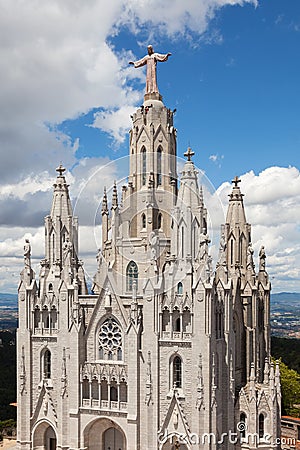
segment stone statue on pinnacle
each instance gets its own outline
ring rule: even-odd
[[[157,83],[156,68],[157,62],[163,62],[167,61],[171,53],[163,54],[155,53],[153,49],[152,45],[148,45],[148,54],[141,59],[135,62],[131,61],[128,63],[137,68],[147,65],[146,78],[146,89],[145,94],[159,94]]]

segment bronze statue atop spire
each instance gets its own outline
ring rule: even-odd
[[[153,49],[152,45],[148,45],[148,54],[141,59],[135,62],[131,61],[128,63],[134,65],[135,69],[142,66],[147,65],[146,80],[146,88],[145,95],[152,94],[158,94],[159,97],[159,92],[157,84],[156,69],[157,61],[162,62],[167,61],[171,53],[163,54],[155,53]]]

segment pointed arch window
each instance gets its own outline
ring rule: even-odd
[[[141,151],[142,159],[142,184],[143,186],[146,185],[146,177],[147,163],[147,159],[146,150],[144,146]]]
[[[115,381],[114,380],[111,384],[110,389],[110,400],[116,402],[118,401],[118,392],[117,385]]]
[[[170,331],[170,314],[168,309],[166,307],[163,311],[162,318],[162,331]]]
[[[99,384],[97,379],[95,377],[92,381],[91,385],[91,389],[92,399],[97,400],[99,400]]]
[[[107,402],[108,398],[108,384],[106,379],[103,379],[101,382],[101,400],[106,400]]]
[[[182,295],[183,293],[183,286],[182,282],[179,282],[177,286],[177,294]]]
[[[142,217],[142,228],[145,229],[146,227],[146,216],[143,212]]]
[[[44,365],[43,369],[44,373],[44,378],[46,379],[50,379],[51,377],[51,353],[49,349],[47,349],[44,353]]]
[[[40,307],[36,306],[34,312],[34,328],[39,328],[40,324],[41,313],[39,308]]]
[[[137,264],[133,261],[132,261],[128,264],[126,273],[127,283],[127,291],[132,291],[133,287],[133,282],[135,281],[137,286],[138,280],[138,269]]]
[[[160,146],[157,151],[157,186],[161,185],[162,183],[162,149]]]
[[[175,321],[175,330],[173,331],[177,332],[180,332],[181,330],[181,321],[180,317],[177,317]]]
[[[160,229],[162,228],[162,215],[160,212],[158,215],[157,224],[157,228]]]
[[[90,397],[90,393],[89,380],[86,378],[84,378],[82,384],[82,398],[85,399],[89,399]]]
[[[265,419],[264,414],[261,413],[259,416],[259,438],[263,438],[265,433],[264,426]]]
[[[180,357],[178,356],[176,356],[173,361],[173,387],[180,388],[182,388],[182,361]]]

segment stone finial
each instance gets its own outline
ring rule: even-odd
[[[234,176],[236,177],[232,180],[232,184],[234,184],[234,187],[238,187],[238,183],[242,182],[241,181],[238,176]]]
[[[60,164],[56,169],[57,173],[58,171],[59,176],[62,176],[63,174],[66,170],[61,163]]]
[[[193,157],[195,153],[192,151],[191,147],[188,147],[187,151],[184,154],[184,155],[187,159],[187,161],[191,161],[192,155]]]

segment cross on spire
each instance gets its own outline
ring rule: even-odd
[[[232,181],[232,182],[234,185],[234,187],[238,187],[238,183],[242,182],[241,181],[238,177],[239,176],[235,176],[235,177]]]
[[[191,161],[191,157],[195,154],[192,150],[191,147],[188,147],[187,151],[184,154],[185,157],[187,157],[187,161]]]
[[[59,174],[59,176],[63,176],[62,175],[65,171],[66,169],[62,166],[61,162],[59,166],[59,167],[56,168],[56,170]]]

